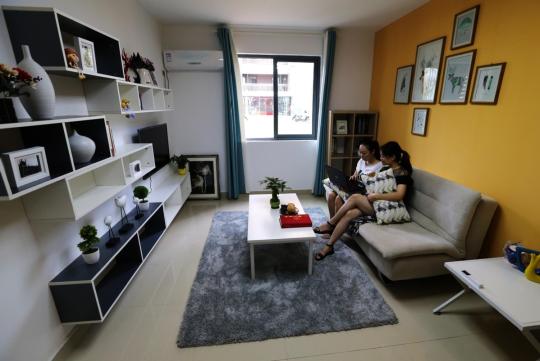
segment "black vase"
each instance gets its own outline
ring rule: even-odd
[[[18,121],[13,104],[13,100],[10,98],[0,98],[0,123],[11,123],[16,122]]]

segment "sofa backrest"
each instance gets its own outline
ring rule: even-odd
[[[414,183],[413,190],[408,205],[412,220],[449,241],[458,249],[459,253],[465,256],[467,252],[467,237],[477,206],[481,199],[481,194],[456,183],[419,169],[414,169],[412,176]]]

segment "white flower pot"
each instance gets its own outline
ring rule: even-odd
[[[140,201],[139,203],[139,207],[141,211],[145,211],[149,210],[149,208],[150,202],[148,201]]]
[[[55,114],[55,92],[50,78],[44,68],[32,59],[29,47],[26,45],[22,45],[23,59],[16,65],[27,72],[33,77],[39,77],[42,79],[33,87],[28,86],[24,88],[23,92],[26,92],[30,95],[21,95],[19,98],[22,104],[27,112],[33,120],[44,119],[52,119]]]
[[[92,158],[96,150],[96,146],[93,140],[88,137],[80,135],[75,131],[73,133],[69,138],[69,142],[74,162],[77,163],[84,163],[89,162]]]
[[[99,248],[96,248],[96,250],[94,252],[86,254],[82,252],[82,256],[86,264],[94,264],[98,262],[100,257],[100,255]]]

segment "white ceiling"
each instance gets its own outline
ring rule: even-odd
[[[215,24],[224,23],[232,25],[245,25],[249,26],[318,29],[324,29],[330,27],[359,26],[379,29],[404,15],[428,1],[429,0],[138,0],[141,5],[161,23],[172,24]]]

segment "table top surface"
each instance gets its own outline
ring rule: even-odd
[[[450,262],[446,262],[445,267],[457,278],[464,283],[521,330],[528,327],[540,326],[540,285],[525,278],[524,274],[515,268],[502,257],[497,258],[491,258]],[[468,271],[469,275],[463,273]]]
[[[279,220],[280,213],[280,209],[271,209],[270,202],[271,194],[258,194],[249,196],[248,232],[247,241],[251,244],[263,244],[276,243],[297,242],[313,240],[317,237],[311,227],[285,228],[281,228]],[[283,193],[279,195],[281,204],[294,203],[298,209],[299,214],[304,214],[305,212],[296,194],[294,193]]]

